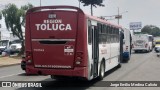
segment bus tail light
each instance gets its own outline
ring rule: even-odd
[[[147,48],[148,44],[145,44],[145,48]]]
[[[26,62],[27,64],[31,64],[33,62],[32,59],[32,55],[31,51],[26,51]]]
[[[76,61],[76,65],[80,65],[82,63],[80,61]]]
[[[80,65],[82,62],[83,56],[83,52],[77,52],[76,54],[76,58],[75,63],[76,65]]]
[[[132,43],[132,48],[134,48],[134,45]]]
[[[126,50],[128,50],[128,46],[126,46]]]

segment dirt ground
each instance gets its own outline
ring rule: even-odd
[[[5,57],[0,57],[0,66],[12,65],[19,64],[20,64],[21,60],[21,57],[19,56],[7,56]]]

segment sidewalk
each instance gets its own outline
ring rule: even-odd
[[[0,67],[2,67],[14,65],[19,65],[21,62],[21,57],[14,56],[10,57],[9,56],[5,57],[0,57]]]

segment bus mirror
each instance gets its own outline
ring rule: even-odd
[[[121,39],[124,39],[124,33],[121,32]]]
[[[123,44],[125,44],[125,40],[123,38]]]
[[[92,20],[91,23],[91,25],[96,26],[97,26],[97,22]]]
[[[10,45],[13,43],[9,42],[9,46]]]

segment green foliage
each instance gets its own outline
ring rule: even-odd
[[[96,5],[101,6],[105,6],[101,3],[103,3],[103,0],[80,0],[80,2],[84,3],[84,6],[92,5],[92,6],[96,7]]]
[[[156,26],[152,25],[147,25],[143,27],[141,31],[141,32],[146,34],[150,34],[156,37],[156,36],[160,36],[160,28]]]
[[[15,35],[19,37],[19,36],[15,34],[19,34],[17,32],[17,27],[18,25],[16,24],[20,23],[20,14],[18,12],[18,7],[17,9],[16,5],[12,4],[9,4],[9,6],[8,4],[4,10],[2,10],[2,13],[5,19],[5,22],[7,29],[12,31],[13,33],[13,35]]]
[[[21,9],[17,8],[18,7],[14,4],[9,4],[5,7],[6,8],[2,10],[3,17],[5,18],[5,22],[7,29],[11,31],[13,34],[13,36],[17,36],[22,42],[22,52],[24,48],[24,42],[23,42],[24,40],[23,35],[22,26],[25,26],[25,14],[28,9],[34,6],[30,5],[32,4],[25,5],[20,8]]]
[[[20,10],[21,10],[22,18],[22,24],[25,28],[25,15],[27,10],[33,7],[33,5],[29,3],[26,5],[22,6]]]
[[[83,2],[85,7],[86,6],[91,5],[91,15],[93,15],[93,5],[95,7],[100,6],[104,6],[104,4],[102,4],[104,0],[79,0],[82,4]]]

